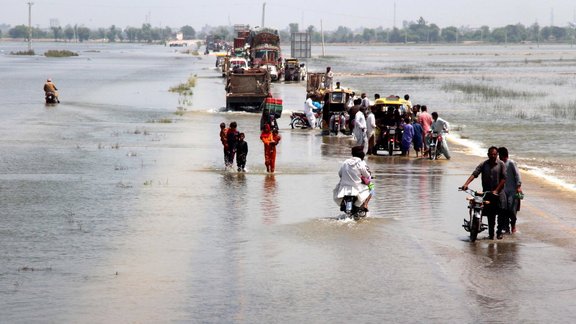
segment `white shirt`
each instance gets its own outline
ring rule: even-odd
[[[447,122],[439,117],[438,117],[436,121],[433,122],[431,126],[431,130],[435,132],[441,132],[439,131],[448,132],[449,130],[449,126],[448,122]]]
[[[311,98],[307,98],[304,104],[304,112],[306,115],[313,114],[313,110],[315,107]]]
[[[366,128],[368,137],[370,137],[374,132],[375,126],[376,128],[375,115],[370,111],[367,116],[366,121],[367,126]]]
[[[338,199],[348,195],[358,196],[361,192],[368,191],[368,186],[361,181],[361,175],[369,179],[370,175],[366,163],[358,157],[353,157],[346,160],[342,165],[339,171],[340,181],[337,195]]]
[[[363,112],[359,111],[355,114],[354,122],[355,124],[355,129],[358,128],[363,130],[364,131],[366,130],[367,126],[366,118],[365,117]]]
[[[370,106],[370,100],[366,97],[364,98],[362,98],[361,106],[363,106],[367,108],[367,110]]]

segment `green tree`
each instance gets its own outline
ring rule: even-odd
[[[332,42],[347,42],[353,39],[353,34],[350,28],[342,26],[339,26],[335,32],[330,36],[332,36],[330,40]]]
[[[518,24],[514,25],[508,25],[504,27],[506,32],[507,42],[516,43],[524,41],[527,37],[526,28],[521,24]]]
[[[533,23],[527,30],[527,34],[528,40],[536,42],[539,42],[540,40],[540,27],[538,23]]]
[[[132,27],[127,27],[125,30],[126,36],[129,42],[133,43],[137,41],[138,40],[138,36],[140,32],[138,28]]]
[[[89,28],[85,27],[78,27],[77,30],[77,37],[79,42],[87,41],[90,37],[91,32]]]
[[[57,40],[62,38],[63,34],[63,30],[62,27],[58,26],[59,27],[51,27],[51,29],[53,33],[54,40],[57,41]]]
[[[363,31],[362,36],[362,40],[365,42],[370,42],[375,41],[376,37],[376,31],[375,29],[365,28]]]
[[[28,35],[29,31],[27,26],[23,25],[18,25],[13,28],[12,28],[8,31],[8,35],[12,38],[23,38],[28,39]]]
[[[115,42],[116,40],[117,35],[119,31],[117,30],[115,25],[113,25],[106,31],[105,35],[109,42]]]
[[[389,34],[389,42],[394,43],[399,43],[404,42],[404,36],[402,32],[396,27],[394,27],[392,31]]]
[[[64,28],[64,37],[69,41],[70,41],[74,38],[75,34],[74,28],[72,26],[68,25]]]
[[[151,43],[152,41],[152,29],[150,24],[143,24],[138,37],[139,41],[144,41],[148,43]]]
[[[495,28],[492,32],[490,36],[491,41],[499,43],[503,43],[507,42],[507,32],[505,28],[503,27],[498,27],[500,28]]]
[[[441,31],[441,35],[445,42],[454,42],[458,41],[458,30],[456,27],[452,26],[444,28]]]
[[[188,25],[181,27],[180,31],[183,33],[183,38],[186,40],[190,40],[195,39],[196,35],[196,32],[194,28]]]
[[[290,34],[299,32],[299,27],[298,23],[290,23],[289,26],[289,30]]]

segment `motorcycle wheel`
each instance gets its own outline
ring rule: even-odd
[[[394,144],[393,142],[389,142],[388,145],[388,152],[389,156],[392,156],[393,154],[394,148]]]
[[[293,119],[290,125],[291,125],[292,129],[296,128],[297,129],[301,129],[305,127],[306,127],[306,122],[300,118],[296,117],[298,118]]]
[[[470,227],[470,242],[475,242],[477,238],[478,232],[479,234],[480,224],[480,218],[476,217],[477,212],[476,211],[473,215]]]
[[[430,160],[434,160],[436,157],[436,148],[435,144],[433,147],[432,144],[429,148],[429,158]]]

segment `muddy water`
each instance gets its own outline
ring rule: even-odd
[[[44,322],[393,322],[483,322],[566,321],[576,310],[573,273],[575,224],[568,217],[574,206],[569,194],[527,175],[525,188],[533,197],[525,201],[520,216],[520,232],[501,241],[482,240],[470,245],[460,223],[466,212],[464,195],[456,191],[479,160],[462,147],[456,147],[453,161],[433,161],[386,156],[368,159],[375,174],[377,195],[372,201],[370,217],[360,222],[344,221],[330,197],[340,162],[348,156],[350,141],[345,137],[321,137],[316,131],[293,131],[288,128],[288,115],[279,120],[282,136],[275,175],[266,175],[258,135],[258,117],[252,114],[217,112],[224,105],[223,82],[213,70],[213,57],[194,58],[164,47],[86,45],[75,48],[82,56],[63,60],[0,56],[0,85],[0,135],[0,321],[13,323]],[[237,121],[249,144],[248,173],[224,172],[217,125],[221,122]],[[165,90],[186,80],[192,73],[199,76],[192,101],[182,116],[175,114],[183,99]],[[283,97],[287,109],[301,106],[303,87],[296,84],[278,84],[273,91]],[[62,105],[45,107],[40,90],[45,78],[50,75],[61,90]]]

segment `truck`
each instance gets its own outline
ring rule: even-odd
[[[226,110],[254,112],[261,112],[266,98],[271,97],[270,90],[270,75],[267,69],[263,68],[252,68],[236,73],[229,73],[226,86]]]
[[[251,65],[255,67],[262,67],[268,69],[272,81],[280,81],[283,72],[282,63],[282,58],[280,46],[280,38],[277,30],[266,28],[258,28],[251,31],[248,40]]]

